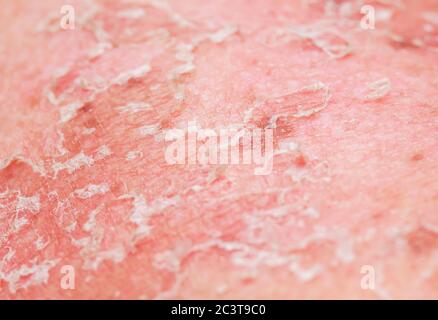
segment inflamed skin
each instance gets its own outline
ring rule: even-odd
[[[113,0],[80,0],[65,2],[61,0],[0,0],[0,299],[59,298],[63,299],[266,298],[420,298],[437,299],[438,293],[438,4],[436,0],[353,1],[259,0]],[[185,148],[182,162],[166,161],[166,152],[176,142],[165,138],[170,130],[179,130]],[[217,138],[224,127],[249,133],[222,144]],[[197,123],[196,148],[188,149],[188,131],[187,123]],[[216,153],[234,146],[234,160],[212,161]],[[244,160],[245,154],[259,153],[262,161]],[[266,161],[269,170],[256,175]]]

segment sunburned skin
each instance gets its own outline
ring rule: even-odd
[[[133,299],[204,298],[285,299],[332,298],[367,299],[438,298],[438,4],[435,0],[363,1],[166,0],[71,1],[75,21],[65,19],[72,11],[62,0],[0,1],[0,299]],[[185,136],[190,122],[213,133],[225,128],[272,131],[272,170],[256,175],[257,162],[191,162],[186,152],[182,163],[165,161],[171,142],[165,136],[171,130],[181,130]],[[374,7],[375,29],[366,23],[365,3]],[[268,138],[255,145],[266,154]]]

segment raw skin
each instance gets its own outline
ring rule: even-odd
[[[0,299],[84,299],[247,298],[260,299],[355,298],[367,299],[438,298],[438,1],[368,1],[376,10],[376,29],[360,28],[362,1],[168,0],[70,1],[75,10],[75,30],[60,28],[62,0],[0,0]],[[235,125],[265,128],[274,120],[274,168],[270,175],[255,176],[253,165],[168,165],[163,155],[168,145],[162,133],[171,128],[186,128],[188,121],[196,121],[201,128],[217,128]],[[75,271],[74,290],[61,285],[68,265]],[[374,270],[375,287],[364,287],[364,270]],[[310,112],[293,117],[301,107]]]

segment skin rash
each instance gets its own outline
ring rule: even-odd
[[[0,0],[0,299],[63,298],[159,299],[168,298],[434,298],[438,298],[438,30],[437,1],[372,1],[376,19],[375,29],[360,28],[362,1],[207,1],[201,0],[171,1],[70,1],[75,10],[75,29],[60,28],[62,0],[18,1]],[[165,130],[184,129],[192,120],[204,129],[237,128],[273,130],[273,165],[270,174],[254,175],[255,163],[220,164],[198,163],[169,164],[165,159]]]

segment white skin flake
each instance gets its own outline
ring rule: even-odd
[[[126,156],[126,160],[130,161],[134,160],[138,158],[141,158],[143,156],[142,152],[138,151],[131,151],[129,152],[128,152]]]
[[[35,245],[36,250],[41,250],[45,248],[49,243],[48,240],[46,243],[43,238],[44,237],[39,236],[37,240],[36,240],[34,244],[35,244]]]
[[[138,225],[137,229],[135,232],[135,237],[142,237],[150,235],[151,228],[149,225],[149,220],[152,215],[158,213],[166,208],[179,202],[180,200],[179,196],[171,198],[165,199],[158,199],[149,204],[147,204],[143,196],[129,194],[119,197],[119,199],[133,199],[133,209],[130,217],[130,221]]]
[[[391,89],[391,84],[388,78],[383,78],[381,79],[376,81],[368,84],[368,88],[370,92],[370,93],[366,95],[365,99],[368,100],[378,100],[386,96],[387,96]]]
[[[299,152],[300,150],[300,145],[294,141],[290,140],[284,140],[279,142],[279,148],[276,152],[276,154],[288,153],[293,152]]]
[[[52,165],[52,169],[53,169],[55,173],[55,177],[57,175],[59,171],[66,170],[71,174],[72,173],[78,169],[84,166],[91,166],[94,162],[93,158],[89,157],[82,152],[77,155],[64,163],[55,163]]]
[[[23,217],[18,218],[17,216],[14,220],[13,225],[13,231],[16,232],[17,232],[24,226],[28,223],[28,220],[24,217]]]
[[[65,106],[60,108],[60,114],[61,122],[63,123],[67,122],[75,117],[78,110],[82,108],[84,106],[84,102],[80,101],[78,102],[74,102]]]
[[[107,51],[112,48],[112,44],[108,42],[100,42],[93,48],[88,52],[88,57],[91,58],[96,58],[102,55]]]
[[[154,266],[158,269],[163,270],[167,270],[173,272],[177,272],[180,266],[180,259],[176,253],[172,251],[169,250],[164,252],[159,253],[154,256]]]
[[[89,135],[95,132],[96,130],[96,128],[85,128],[82,130],[82,134],[85,135]]]
[[[57,142],[56,147],[57,150],[61,156],[64,155],[68,153],[68,151],[63,145],[63,144],[65,140],[64,134],[59,130],[57,130],[57,135],[58,133],[59,138]]]
[[[348,55],[352,52],[352,47],[350,41],[343,35],[339,32],[326,27],[322,25],[321,26],[315,25],[316,26],[303,27],[299,27],[291,28],[290,31],[295,34],[304,39],[310,40],[317,47],[327,54],[330,58],[335,59],[340,59]]]
[[[124,72],[123,72],[116,77],[112,82],[114,84],[122,85],[126,83],[131,79],[141,78],[142,77],[148,73],[151,69],[151,67],[147,64],[145,64],[135,69]]]
[[[170,72],[169,77],[172,80],[178,79],[179,76],[185,74],[189,73],[195,70],[195,66],[190,62],[189,63],[179,66],[175,68]]]
[[[122,11],[117,13],[117,16],[121,18],[132,19],[137,19],[142,17],[145,15],[145,11],[141,8],[132,8],[134,9],[124,10]]]
[[[178,61],[187,62],[193,62],[194,58],[193,52],[194,46],[190,44],[182,43],[181,43],[177,45],[176,48],[177,53],[176,53],[175,57]]]
[[[145,110],[149,109],[152,106],[148,103],[140,102],[136,103],[134,102],[123,106],[119,106],[115,109],[121,113],[134,113]]]
[[[353,244],[352,242],[347,240],[342,240],[344,241],[340,241],[336,250],[336,254],[340,261],[344,263],[349,263],[353,261],[355,256],[354,251]]]
[[[93,258],[87,258],[84,263],[83,268],[86,270],[96,270],[98,269],[100,264],[105,260],[107,260],[112,261],[116,263],[120,263],[125,258],[127,254],[125,248],[121,245],[119,245],[111,249],[98,252],[97,252]]]
[[[100,160],[106,157],[111,155],[112,153],[108,146],[106,145],[104,145],[100,147],[99,148],[97,151],[96,157],[95,155],[96,160]]]
[[[289,93],[284,96],[280,96],[270,100],[280,101],[287,96],[298,96],[308,94],[322,94],[321,100],[318,104],[311,107],[306,108],[300,104],[297,105],[297,110],[293,113],[287,114],[295,118],[304,118],[309,117],[316,113],[320,112],[328,106],[331,96],[329,87],[326,83],[318,82],[311,85],[303,87],[297,90],[293,91]],[[276,121],[284,114],[277,114],[272,116],[269,122],[269,126],[272,128],[276,128]]]
[[[421,14],[424,20],[434,25],[437,25],[438,27],[438,12],[425,12]]]
[[[185,63],[176,67],[168,73],[168,77],[170,80],[174,80],[178,79],[181,75],[187,74],[193,72],[195,69],[193,50],[201,41],[209,40],[215,43],[219,43],[225,40],[229,36],[236,32],[238,28],[232,27],[227,27],[219,31],[210,35],[206,35],[193,40],[191,44],[181,43],[176,46],[176,59]]]
[[[139,233],[147,236],[150,232],[150,228],[148,224],[149,217],[150,213],[150,209],[147,204],[143,196],[131,195],[126,195],[121,197],[121,199],[132,198],[133,200],[133,209],[131,214],[130,221],[138,225],[136,233]]]
[[[104,145],[98,148],[96,153],[95,158],[88,156],[82,151],[78,154],[72,158],[63,163],[56,162],[52,165],[52,169],[54,172],[56,177],[59,172],[63,170],[67,170],[70,175],[77,170],[85,166],[91,167],[94,164],[95,160],[99,160],[103,159],[112,154],[112,153],[108,146]]]
[[[12,271],[8,273],[4,273],[1,269],[0,272],[0,279],[4,280],[8,284],[10,293],[15,293],[19,289],[25,289],[31,286],[42,284],[47,282],[49,278],[49,270],[53,268],[59,261],[59,259],[55,260],[48,260],[43,262],[39,264],[34,264],[30,266],[23,265],[19,268]]]
[[[186,28],[192,27],[193,25],[192,23],[188,21],[183,17],[176,12],[174,10],[170,5],[170,4],[164,1],[158,0],[148,0],[148,4],[166,13],[170,18],[170,19],[181,27]]]
[[[96,226],[96,219],[97,215],[101,212],[103,206],[102,205],[90,212],[89,218],[83,227],[83,230],[89,232],[93,230]]]
[[[298,262],[293,262],[289,267],[290,271],[292,272],[303,282],[309,281],[313,279],[319,275],[323,270],[323,268],[319,265],[315,265],[307,269],[301,267]]]
[[[15,250],[9,247],[8,246],[8,251],[3,257],[0,261],[0,270],[2,269],[4,264],[11,261],[11,259],[15,256],[16,252]]]
[[[31,197],[19,196],[18,199],[16,207],[16,212],[27,210],[32,212],[35,213],[39,212],[40,208],[40,200],[39,195],[35,195]]]
[[[75,190],[74,193],[75,196],[81,199],[87,199],[92,197],[95,195],[104,194],[109,191],[109,187],[108,184],[104,183],[102,184],[97,185],[93,184],[90,184],[85,187],[84,188]]]
[[[319,212],[315,209],[311,207],[309,208],[307,208],[304,213],[305,213],[306,216],[312,218],[318,218],[320,216]]]
[[[213,43],[220,43],[224,41],[224,40],[238,31],[237,27],[233,26],[228,26],[210,35],[209,38]]]
[[[304,87],[297,91],[299,93],[311,92],[324,91],[324,96],[323,101],[321,105],[317,107],[305,110],[301,110],[294,114],[292,115],[297,118],[306,117],[307,117],[319,112],[326,108],[331,97],[329,87],[325,84],[321,82],[319,82],[312,85],[305,87]]]
[[[139,134],[143,136],[152,135],[158,132],[159,128],[159,126],[157,125],[147,125],[140,127],[138,130]]]

